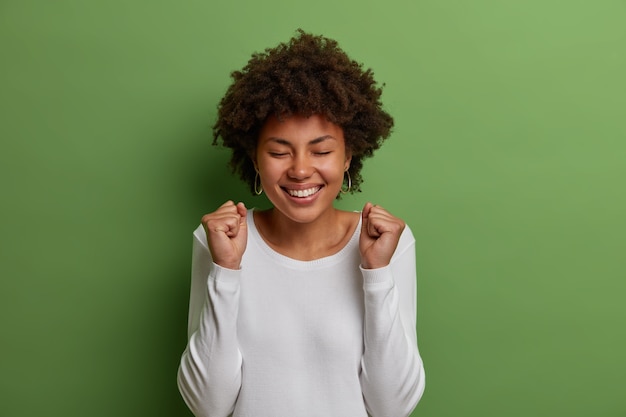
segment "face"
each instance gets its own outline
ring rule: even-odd
[[[256,152],[255,165],[258,171],[262,186],[267,196],[278,211],[293,221],[301,223],[313,222],[333,210],[333,203],[342,186],[345,171],[349,168],[351,158],[346,148],[342,127],[327,121],[323,116],[315,115],[307,117],[295,115],[281,121],[273,117],[266,122],[260,133]]]

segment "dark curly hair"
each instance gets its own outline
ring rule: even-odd
[[[254,54],[242,70],[232,72],[233,82],[218,105],[218,117],[213,129],[214,145],[219,144],[219,137],[224,146],[233,150],[229,166],[253,191],[256,172],[252,159],[255,155],[258,135],[268,117],[273,116],[283,119],[295,114],[306,116],[320,114],[343,129],[346,145],[352,156],[349,172],[352,182],[351,192],[360,191],[362,160],[372,155],[389,135],[393,126],[393,118],[383,110],[380,98],[383,89],[377,86],[371,69],[363,70],[362,65],[350,59],[334,40],[306,33],[300,29],[290,41]]]

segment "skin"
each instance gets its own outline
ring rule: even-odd
[[[264,240],[276,251],[293,259],[306,260],[318,259],[336,253],[348,242],[359,220],[359,213],[342,211],[334,208],[333,203],[342,186],[344,173],[349,167],[351,155],[347,148],[341,127],[318,115],[307,117],[295,115],[281,121],[275,118],[269,118],[260,133],[256,151],[253,161],[259,174],[262,187],[274,207],[266,211],[255,211],[255,223]],[[246,218],[247,210],[244,204],[227,201],[215,211],[206,215],[202,219],[213,261],[224,268],[238,269],[247,244],[248,228]],[[380,206],[366,203],[360,215],[362,219],[359,244],[362,266],[367,269],[381,268],[388,265],[396,248],[405,223]],[[300,197],[292,195],[300,192]]]

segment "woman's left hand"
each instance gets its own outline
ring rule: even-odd
[[[369,202],[365,204],[362,213],[362,226],[360,236],[360,244],[361,264],[364,269],[374,269],[383,267],[388,265],[397,246],[401,235],[405,227],[405,222],[398,218],[392,215],[382,207],[373,205]]]

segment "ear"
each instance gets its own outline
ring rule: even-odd
[[[350,167],[350,165],[352,157],[351,151],[347,149],[346,152],[346,159],[344,165],[344,171],[347,171]]]
[[[256,156],[256,152],[250,155],[249,154],[250,159],[253,164],[255,171],[258,172],[258,166]]]

